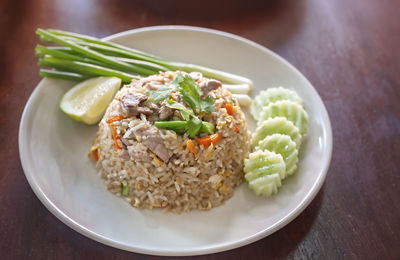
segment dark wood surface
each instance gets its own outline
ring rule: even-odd
[[[332,122],[334,141],[332,162],[324,185],[314,200],[304,212],[284,228],[268,237],[244,247],[220,253],[192,258],[211,259],[221,258],[274,259],[287,258],[306,259],[400,259],[400,14],[400,0],[323,0],[239,1],[150,1],[62,0],[54,1],[0,0],[0,145],[0,259],[95,259],[159,258],[122,251],[106,246],[82,236],[62,223],[45,208],[33,193],[24,175],[19,158],[17,132],[24,105],[40,79],[33,50],[38,41],[34,31],[38,27],[63,29],[101,37],[128,29],[156,25],[175,24],[192,25],[213,28],[237,34],[250,39],[275,51],[294,65],[312,82],[324,101]]]

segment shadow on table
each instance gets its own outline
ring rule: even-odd
[[[111,5],[107,0],[98,1],[102,7],[108,9],[113,15],[112,19],[116,22],[114,19],[122,19],[120,23],[126,25],[126,20],[132,19],[135,25],[140,26],[175,24],[189,25],[214,28],[242,35],[246,37],[259,42],[272,48],[279,46],[291,37],[302,23],[304,11],[304,1],[298,0],[250,0],[242,1],[220,0],[186,1],[188,0],[168,0],[164,1],[154,0],[141,1],[125,0],[119,0],[115,1]]]

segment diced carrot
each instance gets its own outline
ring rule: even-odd
[[[119,121],[123,119],[124,117],[122,115],[118,114],[118,115],[111,116],[110,118],[105,121],[108,123],[109,123],[111,128],[113,137],[115,142],[115,145],[116,149],[122,149],[122,148],[118,142],[118,141],[120,138],[113,124],[113,122]]]
[[[225,105],[226,111],[227,109],[227,114],[232,116],[233,114],[233,108],[232,104],[228,103]]]
[[[205,146],[203,147],[208,148],[212,143],[215,147],[219,141],[221,137],[221,134],[219,132],[215,133],[215,134],[200,138],[196,138],[196,140],[199,144]]]
[[[235,130],[235,132],[239,132],[240,129],[239,128],[237,124],[234,124]]]
[[[89,158],[93,155],[94,160],[98,161],[99,159],[98,150],[96,149],[92,150],[90,150],[92,151],[88,153],[88,156]]]
[[[172,91],[170,95],[170,99],[171,99],[175,100],[176,98],[175,93],[177,92],[175,91],[176,90]]]
[[[112,131],[112,133],[115,143],[116,150],[117,149],[121,149],[123,148],[119,145],[118,141],[120,138],[113,124],[111,122],[110,126]]]
[[[117,121],[121,121],[124,117],[121,115],[120,114],[112,116],[105,121],[109,124]]]
[[[197,152],[194,144],[192,140],[189,139],[186,144],[187,148],[195,157],[197,156]]]
[[[96,161],[100,160],[99,159],[98,150],[94,150],[96,151],[93,151],[93,156]]]

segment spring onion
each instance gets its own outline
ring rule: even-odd
[[[45,77],[63,79],[73,81],[82,81],[87,79],[90,78],[77,73],[65,72],[61,71],[44,69],[40,69],[40,76]]]
[[[45,57],[38,60],[38,65],[49,67],[57,69],[61,71],[65,70],[67,72],[73,72],[81,74],[83,76],[92,76],[92,77],[100,75],[105,76],[112,76],[120,78],[124,82],[130,82],[134,78],[138,78],[137,76],[116,70],[96,65],[88,63],[77,61],[64,60],[56,58],[50,57]]]
[[[252,100],[249,95],[243,94],[234,94],[232,95],[235,100],[242,106],[249,106],[251,104]]]
[[[172,130],[178,133],[183,134],[186,130],[187,121],[157,121],[153,124],[158,128]]]
[[[128,196],[130,191],[130,187],[127,185],[121,185],[121,195],[126,196]]]
[[[231,93],[236,94],[247,94],[249,93],[251,89],[250,90],[250,85],[246,84],[223,84],[222,86],[231,92]]]
[[[149,75],[153,74],[152,72],[139,66],[132,65],[125,62],[116,60],[109,57],[108,56],[84,47],[72,41],[66,40],[61,37],[59,37],[50,32],[46,31],[47,30],[38,29],[36,32],[40,35],[45,37],[51,41],[58,44],[63,45],[70,48],[74,51],[85,55],[93,59],[101,61],[112,66],[116,69],[120,69],[124,70],[133,71],[140,74]]]
[[[62,46],[44,47],[39,45],[36,50],[37,54],[41,59],[52,58],[56,58],[61,61],[56,64],[49,62],[40,62],[39,65],[57,69],[60,72],[79,73],[83,78],[97,76],[109,76],[109,74],[102,74],[106,69],[121,73],[120,78],[125,82],[129,82],[128,78],[133,79],[139,76],[146,76],[155,74],[161,71],[171,70],[172,71],[178,70],[187,72],[191,72],[195,71],[200,72],[206,77],[213,78],[229,84],[227,89],[231,88],[234,94],[236,90],[242,93],[251,90],[253,84],[251,80],[244,77],[221,71],[197,65],[165,60],[159,57],[114,43],[105,41],[97,38],[58,30],[44,29],[38,29],[36,32],[40,37],[43,42],[49,42],[58,44]],[[92,65],[88,67],[80,67],[79,70],[75,68],[76,62],[81,62]],[[58,73],[41,73],[47,77],[59,77],[64,74]],[[93,66],[98,66],[102,68],[101,70],[93,70]],[[114,72],[112,76],[119,76]]]

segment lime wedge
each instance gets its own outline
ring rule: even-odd
[[[92,78],[79,83],[65,93],[60,102],[60,107],[62,111],[75,120],[87,124],[95,124],[100,121],[107,107],[120,87],[121,83],[121,79],[114,77],[95,77],[97,78]]]

